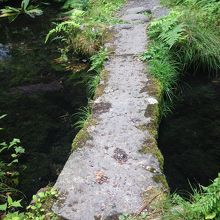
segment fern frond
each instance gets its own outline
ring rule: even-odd
[[[181,37],[183,36],[184,32],[185,25],[183,24],[179,24],[177,25],[173,28],[165,32],[162,32],[159,37],[161,39],[169,46],[169,48],[173,47],[174,44],[178,43]]]

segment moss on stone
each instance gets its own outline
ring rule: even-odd
[[[101,96],[104,92],[104,90],[107,85],[109,73],[107,70],[103,69],[100,74],[101,83],[100,83],[96,89],[95,93],[94,100]]]
[[[140,152],[146,154],[151,154],[157,158],[159,162],[161,170],[163,170],[164,159],[162,154],[157,145],[157,142],[155,138],[151,137],[147,139],[142,146]]]
[[[147,91],[149,95],[155,98],[156,98],[159,103],[160,104],[149,104],[145,112],[145,117],[150,117],[150,121],[148,124],[139,126],[138,128],[142,130],[146,130],[148,131],[150,136],[149,138],[145,140],[140,151],[142,153],[148,154],[152,154],[154,157],[158,159],[160,166],[161,170],[163,170],[164,159],[162,154],[158,147],[157,143],[158,129],[160,121],[160,105],[162,94],[162,90],[159,81],[151,76],[148,82],[148,84],[139,92],[143,92]],[[162,184],[165,189],[168,189],[168,185],[165,177],[161,174],[156,174],[153,178],[155,182],[160,183]]]
[[[147,91],[149,95],[155,97],[156,99],[160,101],[160,100],[162,96],[162,89],[161,84],[157,79],[152,76],[149,76],[149,80],[147,86]]]
[[[157,141],[156,140],[158,133],[158,129],[160,118],[159,104],[149,104],[145,112],[145,117],[150,117],[150,121],[147,125],[142,125],[139,129],[143,130],[147,130],[149,132],[150,136],[144,143],[140,151],[140,152],[144,153],[148,153],[153,155],[158,159],[160,166],[161,170],[163,167],[164,159],[157,145]],[[157,81],[152,78],[151,78],[148,83],[148,84],[145,88],[151,96],[155,97],[158,100],[160,100],[161,94],[161,88]]]
[[[96,121],[93,114],[92,114],[90,118],[85,122],[84,126],[78,133],[74,139],[72,145],[72,149],[73,151],[79,148],[84,146],[87,140],[91,140],[92,138],[88,131],[88,128],[91,126],[96,124]],[[95,93],[94,100],[101,96],[103,93],[107,83],[108,79],[108,71],[104,70],[103,69],[100,75],[102,84],[101,82],[96,89]]]
[[[169,188],[166,178],[163,174],[156,174],[153,176],[153,180],[157,183],[160,183],[163,187],[165,190],[169,190]]]
[[[88,118],[84,125],[84,126],[78,133],[75,137],[72,143],[72,150],[74,151],[84,146],[88,140],[92,140],[92,136],[90,135],[88,131],[88,127],[93,125],[96,124],[95,120],[92,118]]]
[[[88,129],[91,126],[96,124],[96,120],[93,114],[92,114],[90,118],[85,122],[84,126],[78,133],[75,137],[72,144],[72,150],[74,151],[78,149],[79,148],[84,146],[87,140],[91,140],[92,138],[93,137],[89,134]],[[101,84],[100,82],[95,91],[94,100],[95,100],[102,95],[107,84],[109,73],[104,69],[103,69],[100,74]],[[93,109],[93,100],[90,104],[92,105],[91,109]]]
[[[92,138],[88,131],[88,128],[93,125],[96,124],[95,116],[92,114],[90,118],[85,122],[84,126],[78,133],[75,137],[72,144],[72,149],[73,151],[79,149],[77,148],[83,147],[86,143],[87,140],[91,140]],[[95,91],[94,100],[95,100],[103,94],[108,81],[109,73],[107,70],[103,69],[100,74],[100,82]],[[93,103],[91,103],[93,110]]]
[[[164,189],[152,186],[149,186],[146,190],[143,196],[144,200],[144,205],[142,209],[145,210],[147,210],[148,214],[148,218],[146,219],[152,220],[161,219],[161,218],[163,211],[162,206],[163,208],[163,204],[166,198],[166,194]]]
[[[148,129],[149,134],[156,138],[157,137],[159,122],[160,115],[159,108],[158,104],[149,104],[147,107],[146,111],[145,112],[145,117],[149,117],[151,118],[149,123],[146,125],[147,131]]]

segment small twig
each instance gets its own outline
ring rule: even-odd
[[[139,216],[153,201],[154,200],[160,195],[162,194],[160,193],[157,194],[157,195],[153,197],[150,201],[144,204],[136,214],[135,217]]]

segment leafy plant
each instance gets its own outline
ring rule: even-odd
[[[106,24],[114,23],[116,18],[113,18],[113,14],[122,4],[125,0],[114,0],[110,1],[96,0],[68,0],[64,6],[65,9],[73,9],[64,13],[63,14],[65,19],[66,20],[58,24],[54,24],[57,26],[52,29],[49,33],[46,38],[46,43],[50,39],[54,40],[58,40],[62,43],[67,55],[66,58],[70,53],[70,57],[74,53],[89,57],[95,54],[99,51],[103,44],[106,31]]]
[[[159,42],[152,42],[148,50],[140,58],[144,61],[148,61],[149,71],[154,78],[157,79],[161,87],[162,95],[160,102],[160,110],[161,116],[165,116],[172,111],[174,104],[173,104],[175,96],[175,92],[178,88],[178,81],[180,77],[179,66],[178,62],[175,61],[172,55],[172,54],[169,53],[169,49],[168,45],[166,45],[158,41]]]
[[[5,6],[5,8],[1,9],[0,12],[0,18],[7,17],[10,21],[10,22],[14,21],[17,17],[18,15],[25,14],[33,18],[37,16],[39,16],[43,14],[43,11],[36,6],[30,5],[30,0],[22,0],[21,5],[19,8],[17,8],[9,6]]]
[[[96,89],[100,82],[100,76],[98,73],[97,75],[91,76],[90,76],[88,81],[87,84],[87,89],[89,97],[93,98],[92,97],[94,96],[95,92]]]
[[[15,201],[14,202],[10,195],[8,195],[7,198],[7,202],[3,204],[0,205],[0,211],[5,212],[8,210],[12,209],[13,208],[19,208],[23,207],[21,205],[21,200]]]
[[[56,26],[56,27],[50,30],[46,37],[45,42],[47,42],[51,36],[53,36],[58,34],[62,35],[55,38],[53,38],[53,40],[58,39],[62,39],[62,41],[70,43],[71,42],[67,40],[70,40],[67,35],[70,34],[71,34],[71,37],[75,37],[73,36],[80,30],[80,26],[82,22],[82,18],[84,14],[84,12],[80,10],[77,9],[72,11],[70,18],[68,21],[65,21],[57,25]]]
[[[53,200],[57,198],[58,197],[58,193],[55,189],[51,188],[44,191],[42,191],[33,196],[31,204],[27,207],[25,212],[10,212],[10,210],[4,218],[6,220],[43,220],[48,219],[52,220],[56,220],[59,218],[51,211],[51,207],[53,203]],[[14,202],[9,196],[9,199],[8,204],[12,207],[20,207],[20,201],[16,201]]]
[[[30,220],[34,219],[33,220],[39,219],[38,220],[50,219],[53,220],[57,219],[57,217],[54,213],[50,211],[51,201],[52,200],[57,198],[58,197],[58,193],[55,189],[51,188],[51,189],[37,193],[37,195],[33,195],[32,202],[27,208],[27,212],[25,213],[26,219]]]
[[[104,47],[100,49],[98,53],[94,55],[90,58],[91,64],[91,66],[89,70],[91,71],[94,70],[98,73],[100,73],[101,70],[103,66],[105,60],[106,61],[108,58],[108,52],[107,48],[104,48]]]
[[[168,16],[157,21],[152,22],[149,30],[149,34],[152,39],[156,40],[161,41],[170,48],[170,52],[174,54],[179,58],[178,62],[183,63],[183,67],[189,66],[192,64],[197,66],[202,66],[203,68],[207,68],[209,72],[218,70],[220,66],[220,49],[218,46],[220,43],[219,35],[211,25],[204,27],[203,22],[205,18],[201,19],[201,10],[190,9],[186,9],[181,11],[179,9],[172,11]]]
[[[150,73],[160,82],[162,89],[164,95],[161,102],[162,113],[166,115],[172,108],[175,95],[179,89],[178,85],[178,81],[182,75],[189,69],[203,69],[210,75],[219,73],[220,63],[220,38],[219,39],[220,33],[216,29],[213,22],[206,25],[207,13],[212,17],[214,16],[211,9],[208,13],[204,8],[216,8],[216,1],[210,2],[199,0],[186,0],[184,1],[178,1],[178,7],[174,8],[167,16],[152,22],[149,27],[149,34],[151,41],[149,48],[142,56],[142,60],[148,60]],[[180,4],[184,4],[186,5],[180,8]],[[212,7],[212,2],[214,6]]]
[[[86,11],[88,9],[90,2],[89,0],[69,0],[65,1],[65,2],[63,6],[63,9],[80,9],[84,11]]]
[[[95,75],[89,76],[88,78],[87,85],[89,97],[93,98],[94,94],[95,94],[95,90],[97,87],[100,81],[100,74],[103,67],[104,62],[108,59],[108,53],[107,48],[101,48],[99,52],[91,57],[90,59],[91,63],[91,68],[90,66],[89,72],[93,73],[95,70]]]
[[[185,219],[190,220],[215,219],[217,219],[216,220],[220,218],[220,173],[217,178],[214,180],[212,184],[207,187],[205,187],[201,186],[201,190],[197,191],[194,191],[194,194],[192,195],[190,200],[186,200],[176,194],[171,195],[165,202],[164,209],[164,219],[167,220],[181,220]]]
[[[147,212],[143,212],[138,216],[136,216],[127,214],[123,214],[119,216],[119,220],[147,220],[148,218],[148,213]]]
[[[218,29],[219,25],[219,14],[215,13],[219,11],[219,1],[191,0],[167,0],[170,4],[175,5],[169,15],[153,22],[149,28],[149,33],[151,41],[148,50],[142,55],[142,59],[148,62],[149,68],[149,72],[160,82],[163,97],[160,104],[164,109],[172,107],[173,100],[180,89],[178,86],[178,82],[182,75],[186,73],[189,69],[192,72],[198,69],[205,70],[209,75],[214,74],[219,74],[220,64],[220,33]],[[176,194],[171,195],[164,204],[164,208],[163,219],[168,220],[189,220],[220,219],[220,175],[215,179],[211,185],[207,187],[203,187],[199,190],[194,190],[194,193],[189,200],[183,198]]]
[[[0,193],[1,191],[0,197],[0,201],[3,206],[6,206],[6,209],[11,207],[12,203],[8,194],[12,192],[16,192],[16,191],[13,187],[17,185],[18,184],[18,180],[19,172],[18,173],[17,168],[18,160],[19,156],[25,152],[24,148],[20,146],[20,140],[18,139],[14,139],[8,144],[5,142],[0,143],[0,157],[1,155],[0,164]],[[4,155],[7,155],[10,154],[10,160],[6,158],[4,161]]]

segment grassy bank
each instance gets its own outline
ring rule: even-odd
[[[185,74],[190,68],[192,73],[199,69],[207,72],[207,74],[214,75],[218,74],[220,65],[220,41],[219,22],[220,18],[219,13],[219,2],[215,1],[208,2],[200,0],[178,1],[173,0],[167,1],[162,1],[171,7],[169,15],[161,19],[152,22],[149,28],[149,35],[151,40],[149,48],[143,56],[144,59],[148,61],[151,74],[160,82],[164,95],[161,111],[164,115],[172,109],[174,99],[175,99],[176,90],[178,90],[178,80],[180,80],[182,74]]]
[[[199,72],[208,74],[211,77],[217,77],[220,72],[220,33],[219,29],[220,23],[220,2],[213,0],[209,1],[199,0],[162,0],[163,4],[170,8],[170,14],[160,19],[152,21],[148,29],[150,40],[150,44],[147,51],[143,55],[143,59],[147,61],[150,73],[157,79],[161,87],[163,95],[160,106],[161,117],[171,113],[175,106],[175,102],[181,95],[181,88],[178,83],[184,75],[190,72],[198,77]],[[158,208],[161,212],[163,219],[171,220],[182,219],[191,220],[216,219],[220,219],[220,177],[217,177],[209,187],[201,187],[200,190],[196,189],[189,199],[185,199],[176,194],[168,196],[165,200],[163,207]]]

